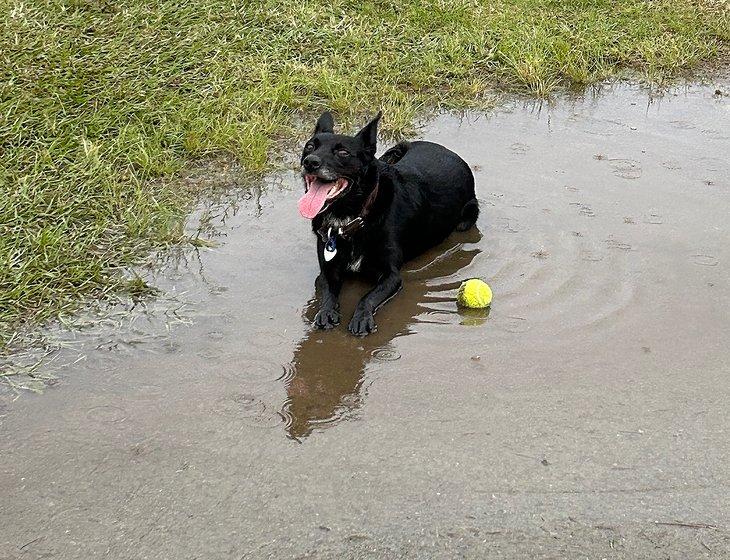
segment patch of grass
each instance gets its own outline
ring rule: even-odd
[[[658,82],[693,64],[715,57],[730,39],[730,15],[727,2],[678,0],[558,1],[514,0],[405,0],[401,2],[336,0],[320,3],[289,0],[1,0],[0,5],[0,289],[0,345],[26,320],[41,320],[72,309],[80,297],[127,287],[120,271],[154,247],[182,239],[181,221],[191,195],[166,179],[191,159],[219,152],[234,154],[248,170],[264,169],[277,139],[292,135],[295,115],[329,107],[344,117],[384,108],[386,128],[393,134],[407,132],[421,107],[481,107],[495,85],[545,95],[557,87],[588,84],[632,67]]]

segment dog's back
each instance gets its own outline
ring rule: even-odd
[[[441,145],[424,141],[397,144],[379,158],[393,167],[394,198],[389,223],[398,230],[402,243],[404,260],[408,260],[442,241],[455,230],[465,230],[474,225],[478,216],[478,206],[475,195],[473,174],[467,163],[459,156]]]

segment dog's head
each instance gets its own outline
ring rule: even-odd
[[[330,112],[324,112],[318,120],[313,135],[305,145],[302,153],[301,164],[305,193],[299,201],[299,211],[304,218],[313,219],[327,209],[340,205],[346,214],[348,207],[356,208],[358,202],[366,198],[368,185],[364,185],[364,180],[375,159],[377,136],[377,128],[381,113],[354,136],[334,134],[334,121]]]

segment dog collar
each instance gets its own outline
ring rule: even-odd
[[[347,223],[337,228],[334,234],[348,241],[352,235],[364,227],[365,223],[365,219],[371,210],[378,193],[379,187],[379,182],[376,182],[375,186],[366,200],[359,215]],[[319,230],[320,237],[327,243],[334,237],[331,226],[326,232],[324,227]]]

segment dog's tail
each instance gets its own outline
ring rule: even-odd
[[[461,211],[461,220],[456,227],[456,231],[467,231],[476,223],[479,213],[478,199],[474,198],[467,202]]]
[[[410,148],[410,143],[406,141],[403,141],[392,147],[382,154],[379,159],[384,162],[391,165],[397,163],[406,153]]]

